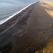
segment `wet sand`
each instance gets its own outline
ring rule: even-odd
[[[19,50],[20,53],[22,52],[23,53],[27,53],[29,48],[40,48],[41,46],[41,48],[45,47],[48,41],[48,38],[49,40],[52,36],[53,38],[52,34],[53,36],[53,26],[52,28],[53,24],[53,18],[45,11],[45,7],[41,6],[39,2],[36,3],[32,5],[26,9],[24,10],[20,13],[9,20],[1,25],[0,26],[0,48],[2,48],[7,45],[8,45],[8,43],[10,43],[9,45],[12,47],[11,53],[15,53]],[[51,27],[48,26],[51,24]],[[12,46],[10,45],[11,44],[12,44]]]

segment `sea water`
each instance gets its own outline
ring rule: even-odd
[[[0,21],[1,21],[7,18],[13,14],[17,11],[21,10],[23,8],[31,3],[39,1],[37,0],[0,0]]]

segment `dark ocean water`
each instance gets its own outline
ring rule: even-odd
[[[38,1],[36,0],[0,0],[0,21],[1,21],[7,18],[11,15],[17,11],[21,10],[23,8],[31,3],[36,2]]]

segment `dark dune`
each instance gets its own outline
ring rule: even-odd
[[[4,53],[29,53],[28,50],[28,49],[33,48],[42,48],[46,46],[48,39],[50,39],[52,36],[53,38],[52,34],[53,36],[53,29],[52,31],[53,28],[51,29],[48,27],[50,23],[51,25],[53,22],[51,21],[53,21],[51,16],[46,13],[48,12],[46,12],[44,7],[39,4],[41,3],[38,2],[36,3],[31,5],[31,6],[24,10],[20,13],[9,20],[1,25],[0,26],[0,51]],[[11,52],[8,52],[9,51]]]

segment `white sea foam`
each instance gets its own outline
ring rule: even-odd
[[[23,11],[24,10],[33,4],[37,2],[34,2],[30,4],[19,11],[8,17],[7,19],[3,20],[0,21],[0,25],[12,18]]]

